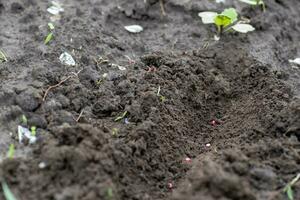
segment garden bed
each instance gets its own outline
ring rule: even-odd
[[[49,31],[47,25],[53,16],[46,11],[51,1],[19,0],[0,1],[0,48],[6,55],[7,61],[0,64],[0,104],[1,108],[0,121],[0,180],[7,185],[18,200],[52,199],[61,200],[129,199],[138,200],[177,200],[188,199],[222,200],[289,199],[283,189],[300,171],[299,141],[300,137],[300,68],[287,60],[300,57],[300,0],[265,0],[267,7],[265,12],[237,1],[227,0],[224,5],[211,0],[170,0],[164,5],[166,16],[162,16],[159,1],[108,0],[60,1],[64,9],[59,18],[52,22],[55,27],[52,40],[45,46],[44,41]],[[197,13],[208,10],[219,11],[234,6],[242,16],[249,18],[256,31],[247,34],[229,33],[223,35],[219,41],[213,41],[215,27],[203,25]],[[33,144],[18,142],[18,126],[36,127],[37,141]],[[68,52],[76,62],[76,66],[68,66],[61,63],[59,57],[64,52]],[[123,28],[134,23],[145,29],[139,34],[130,33]],[[295,200],[300,198],[299,184],[295,183],[292,188]],[[7,152],[11,143],[16,147],[13,158],[7,158]],[[4,199],[2,190],[0,199]]]

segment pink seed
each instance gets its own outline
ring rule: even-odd
[[[214,120],[210,121],[210,123],[212,126],[216,126],[217,124],[218,123]]]
[[[192,161],[191,158],[187,157],[185,159],[186,162],[191,162]]]
[[[173,185],[170,181],[168,184],[168,188],[171,189],[173,188]]]
[[[204,146],[209,147],[212,145],[209,143],[208,143]]]

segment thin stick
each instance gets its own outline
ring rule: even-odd
[[[80,70],[76,73],[71,73],[73,74],[69,76],[62,80],[58,83],[55,85],[53,85],[49,87],[48,88],[45,93],[43,99],[43,101],[45,101],[47,96],[50,91],[51,90],[58,87],[68,80],[75,77],[78,77],[78,74],[83,70]]]
[[[164,16],[166,16],[165,8],[164,7],[163,0],[159,0],[160,5],[162,14]]]
[[[78,117],[75,121],[78,122],[82,116],[84,111],[85,110],[82,110]]]

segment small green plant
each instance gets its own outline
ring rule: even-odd
[[[36,126],[32,126],[31,129],[31,134],[32,136],[36,136]]]
[[[6,200],[17,200],[14,195],[11,191],[6,182],[4,180],[2,183],[2,188],[4,196]]]
[[[129,113],[126,111],[121,114],[123,115],[121,115],[116,118],[115,119],[114,121],[116,122],[121,120],[126,117],[126,115]]]
[[[112,131],[112,136],[114,136],[114,137],[118,135],[118,131],[120,131],[116,128],[113,128]]]
[[[9,149],[7,153],[7,156],[9,159],[13,159],[14,157],[15,152],[15,148],[14,144],[10,144]]]
[[[46,45],[53,39],[54,33],[53,32],[55,28],[53,24],[52,23],[48,23],[48,27],[50,31],[47,36],[44,42],[45,46]]]
[[[23,125],[27,125],[28,121],[26,116],[24,115],[22,115],[21,118],[21,122]]]
[[[238,0],[241,2],[246,3],[250,5],[254,6],[258,7],[256,6],[261,6],[262,10],[265,11],[266,9],[266,8],[265,4],[263,0]]]
[[[283,190],[284,193],[286,193],[289,200],[294,200],[294,197],[292,188],[295,183],[300,179],[300,172],[294,179],[287,184]]]
[[[8,61],[6,56],[4,52],[0,50],[0,63],[3,63]]]
[[[106,194],[107,192],[107,199],[112,199],[114,195],[113,194],[113,189],[112,188],[108,188]]]
[[[160,94],[161,88],[159,85],[158,89],[157,94],[156,94],[159,98],[161,102],[164,102],[166,99],[166,97]]]
[[[53,39],[53,33],[51,32],[49,33],[48,34],[44,42],[45,46],[46,45]]]
[[[166,101],[166,97],[161,95],[160,98],[161,103],[162,102]]]
[[[217,28],[218,34],[217,36],[219,37],[225,32],[232,30],[242,33],[246,33],[255,30],[255,28],[249,24],[248,23],[247,21],[238,20],[238,14],[234,8],[228,8],[223,11],[223,12],[219,14],[215,12],[203,12],[199,13],[199,17],[201,17],[203,23],[206,24],[214,24]]]

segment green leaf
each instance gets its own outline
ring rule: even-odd
[[[36,136],[36,126],[32,126],[31,129],[31,134],[32,136]]]
[[[236,21],[237,21],[238,14],[234,8],[230,8],[226,9],[220,14],[227,17],[231,19],[231,23],[235,22]]]
[[[126,116],[128,112],[126,110],[122,115],[117,117],[114,121],[117,121],[115,122],[122,120],[124,117],[125,119],[125,115]]]
[[[214,21],[217,26],[221,27],[225,27],[231,24],[231,19],[228,17],[223,15],[219,15],[215,17]]]
[[[166,100],[166,97],[162,95],[160,95],[160,101],[163,102]]]
[[[3,192],[4,195],[6,200],[17,200],[9,188],[6,182],[2,182],[2,186]]]
[[[53,33],[52,32],[48,34],[45,40],[44,44],[46,45],[51,41],[53,37]]]
[[[0,50],[0,63],[7,62],[7,60],[6,56],[3,51]]]
[[[11,159],[14,157],[15,149],[15,148],[14,144],[10,144],[9,149],[7,155],[8,158]]]
[[[24,115],[23,114],[21,118],[22,124],[27,125],[28,121],[26,116]]]
[[[294,200],[293,193],[293,191],[290,185],[289,187],[288,187],[286,192],[289,199],[290,200]]]
[[[291,187],[292,186],[300,179],[300,173],[298,174],[297,175],[290,183]]]
[[[48,23],[48,26],[51,31],[55,29],[54,25],[52,24],[54,23]]]
[[[107,191],[107,197],[110,199],[112,199],[114,195],[113,194],[113,189],[112,188],[108,188]]]
[[[112,131],[112,136],[117,136],[118,135],[118,131],[120,131],[116,128],[113,128]]]

